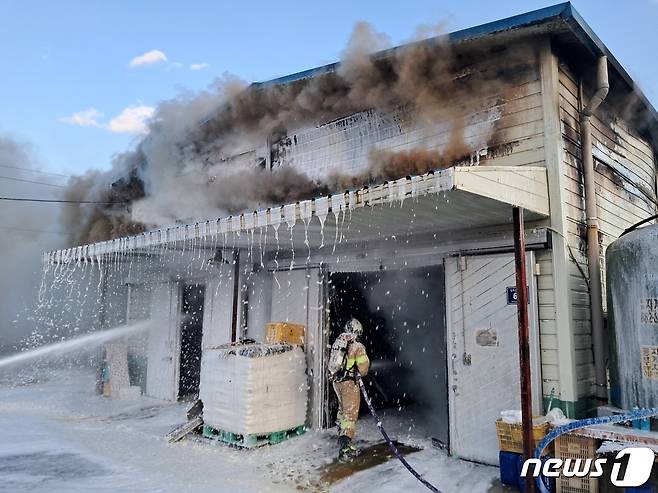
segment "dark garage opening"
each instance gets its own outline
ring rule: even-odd
[[[381,413],[382,418],[398,428],[398,434],[408,432],[409,436],[431,438],[436,445],[447,446],[449,437],[447,376],[444,269],[442,265],[421,268],[364,272],[330,273],[330,342],[334,340],[350,317],[354,316],[362,322],[365,330],[362,339],[371,361],[370,375],[366,380],[366,386],[375,406]],[[330,404],[333,418],[337,405],[334,394],[329,392]],[[362,401],[361,420],[368,411]]]
[[[201,364],[202,344],[203,312],[205,293],[205,286],[198,284],[183,285],[181,307],[181,331],[179,385],[178,399],[183,400],[192,399],[198,396]]]

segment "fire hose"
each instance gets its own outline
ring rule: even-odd
[[[573,421],[561,426],[555,428],[544,437],[537,446],[534,455],[536,459],[541,459],[541,453],[550,443],[562,434],[578,429],[590,426],[609,424],[613,424],[651,417],[658,415],[658,408],[648,408],[646,409],[637,409],[628,413]],[[536,479],[536,483],[541,493],[549,493],[548,487],[545,483],[540,472]]]
[[[381,420],[378,416],[367,393],[360,373],[356,367],[355,377],[358,383],[362,394],[371,414],[375,420],[377,427],[391,450],[395,456],[413,476],[430,490],[435,493],[440,493],[440,491],[428,481],[410,465],[398,450],[397,448],[390,438],[383,426]]]
[[[535,458],[541,460],[542,451],[554,440],[561,435],[574,430],[590,426],[621,423],[651,417],[658,416],[658,408],[649,408],[645,409],[637,409],[628,413],[573,421],[561,426],[556,427],[543,438],[537,446],[534,455]],[[395,445],[390,438],[383,426],[381,420],[378,416],[366,391],[360,372],[356,369],[355,376],[360,388],[362,394],[371,414],[375,420],[378,428],[391,450],[397,458],[411,474],[430,490],[435,493],[441,493],[438,489],[425,479],[412,467],[400,453]],[[544,482],[541,471],[536,479],[536,483],[541,493],[549,493],[548,487]]]

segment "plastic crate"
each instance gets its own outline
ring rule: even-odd
[[[555,440],[555,457],[561,459],[592,459],[596,458],[596,451],[598,447],[598,442],[596,439],[567,433],[560,436]],[[588,476],[580,478],[576,477],[569,478],[562,475],[556,478],[556,489],[557,493],[596,493],[598,490],[598,479]]]
[[[520,423],[516,424],[505,423],[501,418],[496,421],[496,427],[500,452],[502,451],[518,453],[523,454],[523,439],[522,426]],[[546,436],[550,429],[550,424],[547,422],[539,424],[533,425],[533,436],[536,445]],[[550,447],[543,452],[546,454],[550,453]]]
[[[305,329],[304,325],[288,323],[289,322],[278,322],[274,323],[268,323],[266,327],[266,341],[269,343],[286,343],[296,345],[304,345]]]

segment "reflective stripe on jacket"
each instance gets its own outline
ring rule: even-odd
[[[359,342],[354,342],[348,346],[346,369],[349,371],[356,365],[361,375],[365,376],[368,373],[370,362],[363,344]]]

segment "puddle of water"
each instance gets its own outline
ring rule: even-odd
[[[345,478],[350,476],[354,473],[368,469],[384,463],[393,458],[394,454],[386,443],[382,442],[360,450],[360,454],[351,462],[345,463],[336,460],[320,468],[320,478],[322,483],[326,485],[330,485]],[[404,456],[421,450],[422,449],[393,441],[400,453]]]
[[[108,472],[105,468],[74,453],[65,452],[61,453],[36,452],[30,453],[0,456],[0,477],[4,478],[2,482],[3,487],[11,486],[10,491],[18,491],[23,486],[38,484],[44,485],[50,482],[59,482],[106,475]]]

